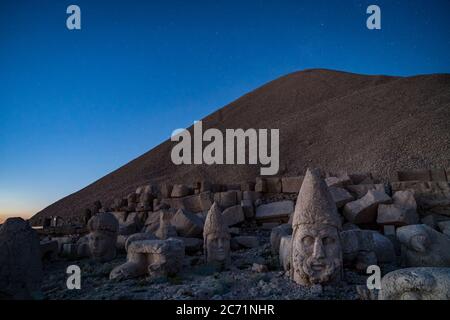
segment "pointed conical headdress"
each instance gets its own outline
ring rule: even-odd
[[[301,224],[326,224],[341,229],[341,220],[337,210],[336,204],[333,200],[331,195],[325,182],[320,176],[320,172],[316,169],[312,170],[308,169],[299,192],[293,218],[292,226],[294,230],[296,228]]]
[[[225,222],[222,216],[222,213],[217,203],[215,201],[209,210],[205,221],[204,227],[203,234],[205,240],[208,235],[215,233],[228,235],[229,234],[228,227]]]

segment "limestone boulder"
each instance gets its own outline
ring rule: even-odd
[[[187,237],[200,238],[202,237],[204,223],[202,219],[196,215],[192,213],[187,211],[188,210],[179,209],[176,213],[171,220],[171,223],[175,228],[179,236],[183,237]]]
[[[346,204],[356,199],[345,189],[340,187],[330,187],[328,188],[335,203],[338,208],[341,208]]]
[[[223,220],[226,225],[230,227],[231,226],[237,225],[245,221],[245,217],[243,209],[241,205],[235,205],[224,210],[222,213]]]
[[[40,242],[37,234],[26,221],[21,218],[9,218],[4,222],[0,228],[0,296],[6,299],[36,299],[41,297],[41,285],[43,277]]]
[[[246,219],[250,219],[254,218],[255,214],[255,210],[254,208],[253,201],[249,200],[242,200],[241,202],[241,206],[244,212],[244,215]]]
[[[294,210],[294,202],[289,200],[284,200],[282,201],[274,202],[266,204],[261,205],[256,208],[256,213],[255,217],[257,221],[278,220],[276,221],[283,220],[288,220]]]
[[[392,202],[392,199],[384,192],[372,190],[369,190],[365,196],[360,199],[347,203],[344,207],[343,212],[346,219],[350,222],[356,224],[368,224],[375,223],[377,216],[377,212],[379,204],[388,204]]]
[[[171,193],[171,197],[174,198],[179,198],[187,196],[190,194],[190,189],[188,186],[181,184],[178,184],[174,185],[172,190]]]
[[[347,185],[345,188],[357,199],[359,199],[365,196],[369,190],[373,190],[382,192],[386,192],[384,184],[358,184],[356,185]]]
[[[239,246],[243,248],[254,248],[259,246],[259,241],[258,237],[254,236],[238,236],[234,237],[234,239]]]
[[[328,187],[343,187],[347,185],[351,185],[352,184],[352,180],[351,179],[347,174],[344,174],[337,177],[328,177],[325,179],[325,183],[326,183]]]
[[[212,205],[212,196],[210,192],[205,192],[195,195],[188,196],[180,198],[166,198],[161,200],[161,204],[165,204],[174,209],[184,209],[190,212],[194,212],[194,213],[198,212],[207,211]]]
[[[214,194],[214,201],[223,209],[225,209],[229,207],[237,205],[241,201],[239,200],[240,196],[239,194],[242,192],[235,190],[229,190],[231,191],[219,192]]]
[[[377,221],[378,224],[386,225],[405,226],[403,225],[417,224],[419,221],[419,216],[417,212],[417,205],[412,192],[410,191],[397,191],[393,196],[393,204],[380,204],[378,208],[378,212]]]

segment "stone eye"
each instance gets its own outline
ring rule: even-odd
[[[326,237],[322,239],[324,245],[329,245],[334,243],[335,241],[335,239],[331,237]]]
[[[314,242],[314,238],[310,236],[305,236],[302,240],[303,244],[309,246],[313,244]]]

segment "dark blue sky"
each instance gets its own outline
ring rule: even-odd
[[[259,86],[284,74],[307,68],[328,68],[368,74],[407,75],[450,72],[450,0],[432,1],[335,1],[325,0],[303,1],[179,1],[1,0],[0,5],[0,214],[31,214],[60,198],[81,188],[145,152],[169,137],[174,129],[186,126]],[[371,4],[380,5],[382,12],[382,31],[371,31],[366,28],[366,7]],[[66,7],[71,4],[79,5],[82,12],[82,31],[69,31],[66,27]]]

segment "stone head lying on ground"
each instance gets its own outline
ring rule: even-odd
[[[426,225],[422,224],[420,225],[412,225],[401,227],[397,229],[397,235],[402,247],[402,261],[405,266],[410,267],[450,267],[450,237],[433,229]]]
[[[89,235],[81,241],[78,250],[78,256],[80,257],[89,256],[94,259],[101,262],[108,261],[114,259],[116,255],[116,245],[119,228],[119,224],[116,218],[110,213],[98,213],[89,220],[88,225]]]
[[[450,268],[419,267],[421,268],[414,268],[400,269],[389,273],[382,278],[381,285],[381,289],[379,295],[379,300],[450,300]]]
[[[341,241],[340,237],[341,223],[337,208],[325,183],[321,178],[318,170],[308,170],[306,174],[298,196],[293,218],[292,253],[291,278],[299,284],[308,286],[316,284],[339,282],[342,277],[343,267]]]

